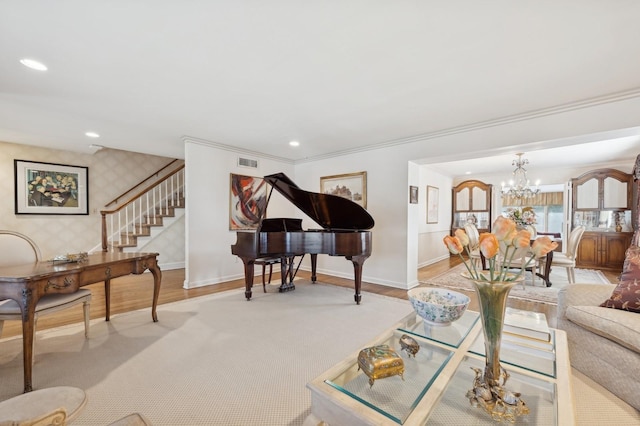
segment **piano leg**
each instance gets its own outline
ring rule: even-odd
[[[317,254],[310,254],[311,264],[311,279],[312,283],[315,283],[317,279],[316,273],[317,259]]]
[[[295,256],[283,256],[281,259],[281,285],[278,292],[283,292],[290,291],[295,289],[295,285],[293,283],[294,272]]]
[[[357,304],[360,304],[361,298],[361,294],[362,270],[364,262],[369,256],[351,256],[346,259],[351,260],[354,266],[354,282],[355,290],[354,299]]]
[[[254,263],[255,259],[251,258],[247,258],[241,257],[244,265],[245,279],[245,296],[248,302],[252,296],[252,289],[254,277]]]

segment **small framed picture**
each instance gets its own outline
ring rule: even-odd
[[[410,186],[409,189],[409,199],[411,204],[418,204],[418,187],[416,186]]]
[[[439,192],[439,188],[431,186],[427,186],[427,224],[438,223]]]
[[[89,215],[88,196],[88,167],[19,160],[14,160],[15,188],[15,214],[70,215]]]

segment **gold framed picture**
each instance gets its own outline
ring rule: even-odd
[[[339,196],[350,200],[366,208],[367,204],[367,173],[364,171],[354,173],[326,176],[320,178],[320,192],[324,194],[329,194]]]

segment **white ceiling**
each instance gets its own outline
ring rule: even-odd
[[[90,144],[180,158],[184,157],[182,136],[189,136],[250,151],[268,153],[294,162],[351,150],[364,149],[463,126],[640,89],[640,2],[631,0],[519,1],[411,1],[187,0],[54,1],[2,0],[0,4],[0,141],[88,152]],[[605,154],[634,159],[640,145],[637,138],[597,148],[568,151],[554,156],[560,167],[563,161],[602,159]],[[17,61],[25,57],[40,60],[50,68],[45,73],[27,69]],[[495,162],[510,169],[513,153]],[[83,133],[90,130],[102,135],[97,141],[86,138]],[[299,140],[301,147],[289,148],[289,140]],[[454,147],[462,152],[476,143],[470,140],[467,146]]]
[[[632,136],[602,141],[524,152],[523,158],[530,163],[523,167],[528,170],[535,170],[535,173],[527,173],[533,184],[535,180],[540,180],[545,184],[544,173],[545,169],[556,169],[578,165],[585,167],[590,166],[594,168],[621,161],[626,161],[625,167],[632,168],[635,159],[640,153],[640,136]],[[467,174],[476,176],[481,175],[503,174],[506,182],[515,167],[512,163],[518,158],[514,154],[521,151],[515,150],[513,153],[482,158],[476,158],[432,164],[428,166],[444,175],[458,178]]]

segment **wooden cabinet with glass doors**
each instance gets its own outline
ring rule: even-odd
[[[576,263],[576,267],[618,270],[622,270],[626,250],[631,242],[633,226],[632,201],[632,194],[633,182],[632,175],[615,169],[606,168],[590,171],[572,180],[573,195],[572,202],[572,229],[577,226],[584,225],[586,229],[579,246]]]
[[[452,220],[451,231],[452,235],[455,230],[464,227],[465,223],[469,222],[474,223],[480,232],[490,232],[491,224],[491,199],[492,185],[476,180],[467,180],[452,188]]]

